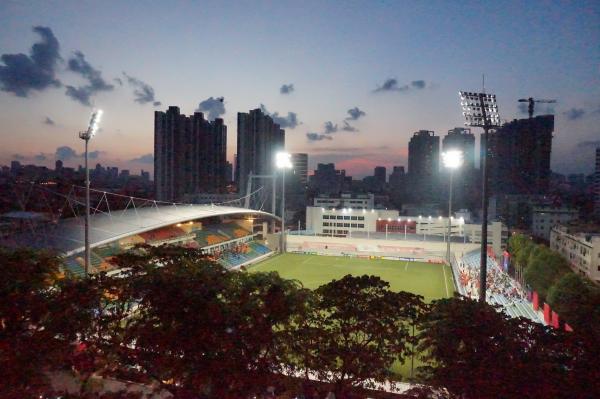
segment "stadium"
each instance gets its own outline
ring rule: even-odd
[[[376,275],[388,282],[392,290],[410,292],[423,296],[427,302],[453,296],[455,292],[477,299],[479,279],[479,244],[464,242],[452,242],[450,266],[446,261],[446,242],[412,238],[407,239],[374,237],[330,237],[302,231],[289,232],[285,236],[285,254],[280,251],[279,217],[267,212],[238,207],[218,205],[154,205],[144,207],[128,207],[124,210],[96,212],[90,218],[91,273],[102,272],[117,273],[110,259],[140,244],[156,246],[167,244],[199,249],[229,270],[275,271],[285,278],[298,280],[306,287],[312,289],[348,274],[357,275]],[[38,222],[18,234],[11,235],[12,245],[32,245],[39,248],[50,248],[62,255],[65,273],[75,276],[84,276],[84,231],[82,218],[76,217],[44,222]],[[513,317],[524,317],[544,324],[543,312],[534,310],[524,290],[499,266],[492,251],[488,253],[488,303],[499,305],[504,312]]]

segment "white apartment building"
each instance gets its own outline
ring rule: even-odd
[[[583,226],[577,226],[557,225],[551,229],[550,244],[551,249],[558,252],[568,260],[571,267],[576,273],[586,276],[597,284],[600,284],[600,233],[589,233],[589,227]]]
[[[534,207],[532,210],[532,217],[531,230],[533,235],[546,240],[550,240],[550,233],[553,226],[560,224],[564,224],[577,219],[579,214],[578,210],[570,208],[559,208],[547,207]]]

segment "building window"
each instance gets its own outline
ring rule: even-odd
[[[352,223],[350,227],[356,228],[357,226],[357,224],[353,223]]]
[[[344,220],[350,220],[350,216],[344,216]]]
[[[350,223],[345,223],[344,222],[343,227],[350,227]]]
[[[351,220],[358,220],[358,217],[357,216],[353,216],[352,215]]]
[[[323,215],[322,219],[324,220],[329,219],[329,216],[327,215]]]
[[[360,221],[364,221],[364,216],[359,216],[358,219]]]
[[[358,224],[358,228],[364,228],[364,224]]]

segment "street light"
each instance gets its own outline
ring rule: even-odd
[[[95,110],[92,114],[86,131],[79,132],[79,137],[85,141],[85,150],[84,154],[85,160],[85,168],[86,178],[85,182],[86,192],[86,208],[84,230],[85,258],[84,262],[85,268],[85,275],[88,276],[90,272],[90,260],[91,256],[89,235],[90,217],[90,183],[88,163],[88,144],[90,139],[94,136],[98,129],[100,120],[103,112],[102,110]]]
[[[445,167],[449,169],[450,172],[449,187],[448,223],[447,258],[448,265],[450,265],[451,257],[450,247],[451,233],[451,226],[452,204],[453,175],[455,170],[459,168],[463,162],[463,155],[462,151],[458,150],[450,150],[442,153],[442,160]]]
[[[280,248],[280,253],[285,253],[285,240],[284,236],[285,232],[285,169],[292,169],[291,154],[286,152],[278,152],[275,159],[276,167],[282,171],[282,193],[281,216],[282,220],[281,225]]]
[[[487,229],[488,207],[487,155],[488,149],[488,133],[489,129],[499,127],[500,121],[496,99],[495,95],[483,93],[478,93],[459,91],[464,118],[465,116],[465,125],[473,127],[482,127],[484,130],[484,135],[481,142],[482,192],[482,224],[481,247],[480,270],[480,293],[479,298],[480,302],[485,302],[486,298],[487,254]]]

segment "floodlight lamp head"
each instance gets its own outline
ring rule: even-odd
[[[292,168],[291,155],[290,153],[285,152],[281,151],[283,152],[278,152],[275,159],[276,167],[279,169],[288,169]]]
[[[453,169],[459,169],[463,162],[463,155],[462,151],[458,150],[449,150],[442,153],[442,157],[443,163],[446,168]]]

